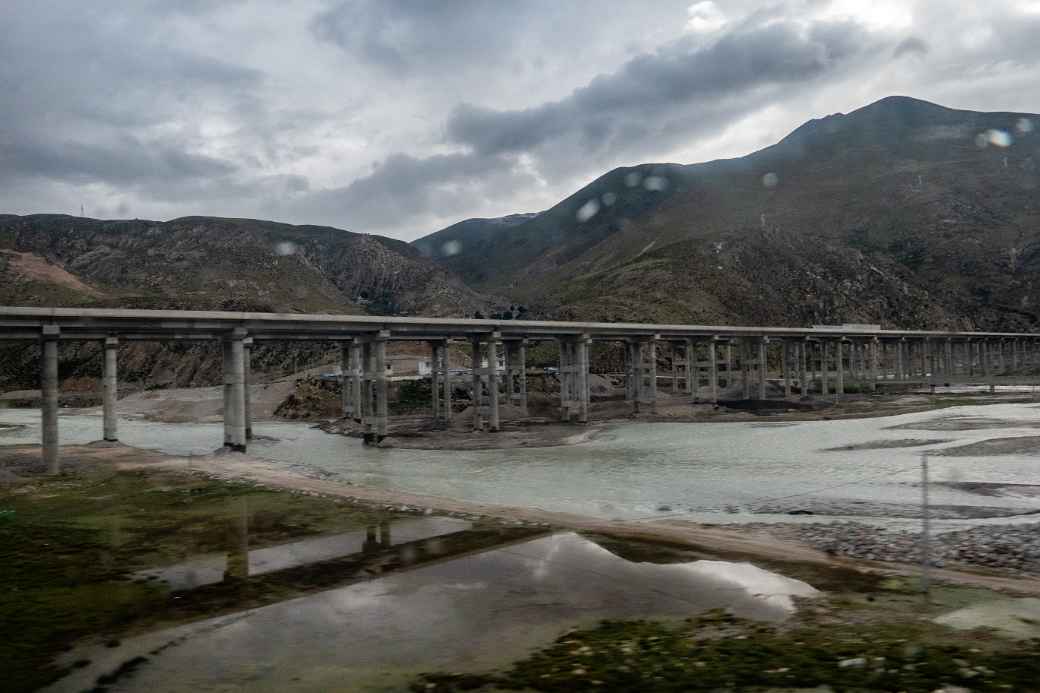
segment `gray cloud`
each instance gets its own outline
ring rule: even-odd
[[[1040,59],[1040,16],[1015,0],[960,6],[955,14],[940,0],[876,0],[859,4],[814,0],[776,0],[765,6],[752,0],[663,0],[649,4],[617,0],[521,0],[505,3],[486,0],[300,0],[294,3],[210,2],[203,0],[113,0],[109,2],[6,0],[0,60],[0,212],[74,211],[83,200],[89,210],[161,218],[197,214],[272,217],[410,237],[466,217],[543,209],[614,166],[666,160],[685,162],[742,154],[773,142],[810,117],[851,109],[896,92],[963,108],[1039,111],[1035,72]]]
[[[898,44],[893,51],[893,55],[897,58],[906,55],[927,55],[929,51],[929,47],[927,43],[920,38],[912,36],[905,39]]]
[[[689,106],[711,110],[706,101],[736,95],[759,87],[806,82],[836,68],[875,42],[862,27],[848,23],[814,23],[807,31],[791,21],[750,27],[726,35],[708,47],[698,47],[683,39],[652,54],[641,55],[626,63],[617,73],[600,76],[563,100],[527,109],[511,111],[495,111],[466,104],[457,108],[447,123],[448,138],[482,155],[525,151],[564,137],[576,137],[592,150],[618,146],[617,139],[632,131],[644,135],[674,107]],[[696,113],[692,113],[690,130],[698,129]]]

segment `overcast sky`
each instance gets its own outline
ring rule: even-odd
[[[634,0],[288,0],[255,1],[161,0],[2,0],[0,40],[0,213],[84,212],[92,217],[168,219],[191,214],[268,218],[297,223],[323,224],[410,240],[464,218],[543,210],[612,167],[655,161],[686,163],[742,155],[772,143],[809,118],[849,111],[889,94],[910,95],[958,108],[1040,112],[1040,0],[988,0],[984,2],[809,0],[785,2]]]

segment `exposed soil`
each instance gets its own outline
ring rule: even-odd
[[[952,457],[970,457],[1012,455],[1035,455],[1040,453],[1040,436],[1023,436],[1019,437],[994,438],[955,447],[938,450],[930,453],[935,456]],[[1016,422],[1016,426],[1020,425]]]

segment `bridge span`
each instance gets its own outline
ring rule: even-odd
[[[626,397],[636,411],[654,408],[660,378],[670,381],[672,391],[696,401],[718,402],[721,384],[730,387],[739,379],[745,398],[766,399],[770,365],[782,378],[784,396],[843,396],[850,380],[870,392],[890,383],[983,383],[993,388],[995,376],[1040,366],[1040,335],[1029,333],[954,331],[891,330],[869,325],[790,327],[650,324],[197,311],[0,307],[0,338],[41,344],[42,442],[44,460],[52,472],[60,471],[58,451],[58,342],[65,340],[93,340],[104,344],[102,388],[104,440],[117,441],[117,348],[122,341],[211,340],[223,344],[224,444],[231,451],[245,451],[251,432],[249,392],[251,348],[260,341],[313,341],[337,343],[342,348],[342,414],[362,424],[368,443],[386,436],[388,416],[387,342],[420,340],[431,347],[432,412],[435,421],[447,424],[452,416],[452,395],[448,358],[449,344],[462,342],[472,351],[473,428],[497,431],[500,426],[500,400],[508,401],[527,411],[527,347],[533,342],[549,340],[559,343],[560,416],[563,421],[588,422],[590,348],[593,342],[616,342],[624,344]],[[660,361],[670,364],[670,374],[658,373]]]

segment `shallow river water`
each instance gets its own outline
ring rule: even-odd
[[[444,451],[369,448],[357,439],[331,435],[299,423],[257,422],[254,433],[268,438],[251,444],[251,455],[321,471],[356,484],[484,503],[532,507],[605,518],[642,519],[677,516],[708,522],[811,521],[836,517],[862,518],[893,526],[914,526],[912,517],[920,500],[920,455],[990,439],[1040,435],[1040,411],[1035,404],[995,404],[885,417],[839,421],[720,423],[636,423],[613,426],[589,442],[571,446],[506,450]],[[985,456],[931,457],[931,497],[942,528],[993,522],[1036,520],[1023,514],[1040,509],[1040,499],[1025,488],[1012,486],[982,495],[964,488],[966,483],[1029,485],[1040,483],[1037,455],[1020,453]],[[120,421],[120,440],[131,445],[179,455],[209,454],[223,438],[221,424],[166,424],[126,419]],[[0,423],[25,426],[0,435],[0,445],[39,441],[39,412],[31,410],[0,410]],[[100,416],[71,413],[60,418],[62,443],[84,443],[99,438]],[[905,440],[944,442],[897,448],[837,450],[828,449]]]

